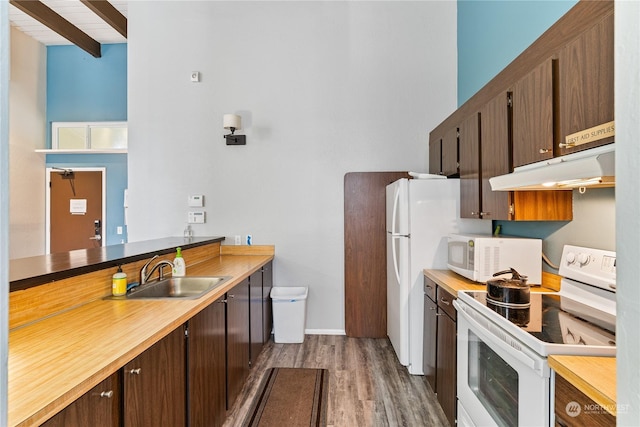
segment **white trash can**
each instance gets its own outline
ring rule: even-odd
[[[304,340],[304,333],[306,321],[306,302],[308,291],[308,287],[273,287],[270,294],[272,300],[273,312],[274,334],[274,341],[277,343],[302,343]]]

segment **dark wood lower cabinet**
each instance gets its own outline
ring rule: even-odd
[[[261,350],[264,342],[263,337],[263,272],[259,270],[249,276],[249,313],[250,335],[250,365],[252,367]]]
[[[249,373],[250,342],[248,321],[249,317],[249,280],[245,279],[227,293],[227,342],[226,346],[227,350],[227,409],[231,408],[242,388],[243,384]]]
[[[121,389],[120,372],[116,372],[43,424],[42,425],[48,427],[86,426],[99,427],[115,427],[120,425]]]
[[[273,285],[273,262],[271,261],[262,268],[262,294],[263,316],[263,344],[269,341],[272,331],[273,320],[272,311],[272,303],[270,295]]]
[[[616,417],[606,411],[606,409],[597,404],[590,398],[579,390],[560,375],[555,374],[555,404],[554,402],[555,424],[556,427],[581,427],[612,426],[616,426]]]
[[[438,307],[438,315],[437,327],[438,331],[437,354],[437,369],[436,378],[437,398],[451,426],[456,426],[457,385],[456,384],[457,378],[456,371],[457,367],[456,358],[456,322]]]
[[[184,327],[180,326],[123,367],[123,418],[125,427],[150,426],[164,426],[171,427],[182,426],[186,424],[186,401],[185,336]]]
[[[226,408],[226,392],[225,311],[224,296],[210,305],[188,321],[188,403],[189,425],[195,427],[209,426],[213,427],[222,426],[225,420]]]

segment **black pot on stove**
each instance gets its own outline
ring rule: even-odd
[[[516,305],[525,305],[528,307],[530,303],[530,288],[527,282],[527,276],[520,275],[514,268],[492,274],[495,279],[487,280],[487,298],[488,302],[496,302],[501,304]],[[511,278],[496,277],[511,273]]]

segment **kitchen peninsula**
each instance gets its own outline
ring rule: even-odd
[[[274,257],[274,246],[221,246],[222,238],[169,238],[11,261],[9,307],[8,426],[40,425],[94,387],[218,300],[227,292],[270,263]],[[160,259],[173,260],[176,246],[182,247],[188,276],[232,276],[225,284],[196,299],[117,300],[105,298],[111,294],[111,276],[120,264],[131,282],[138,281],[137,275],[143,264],[158,253]]]

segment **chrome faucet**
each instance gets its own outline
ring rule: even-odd
[[[154,265],[149,273],[146,272],[147,268],[155,259],[159,257],[159,255],[155,255],[155,256],[146,263],[145,263],[140,272],[140,282],[139,280],[140,285],[144,285],[155,271],[155,270],[159,270],[159,279],[157,280],[162,280],[164,277],[163,268],[166,266],[170,266],[173,270],[173,263],[169,261],[165,260],[160,260]]]

